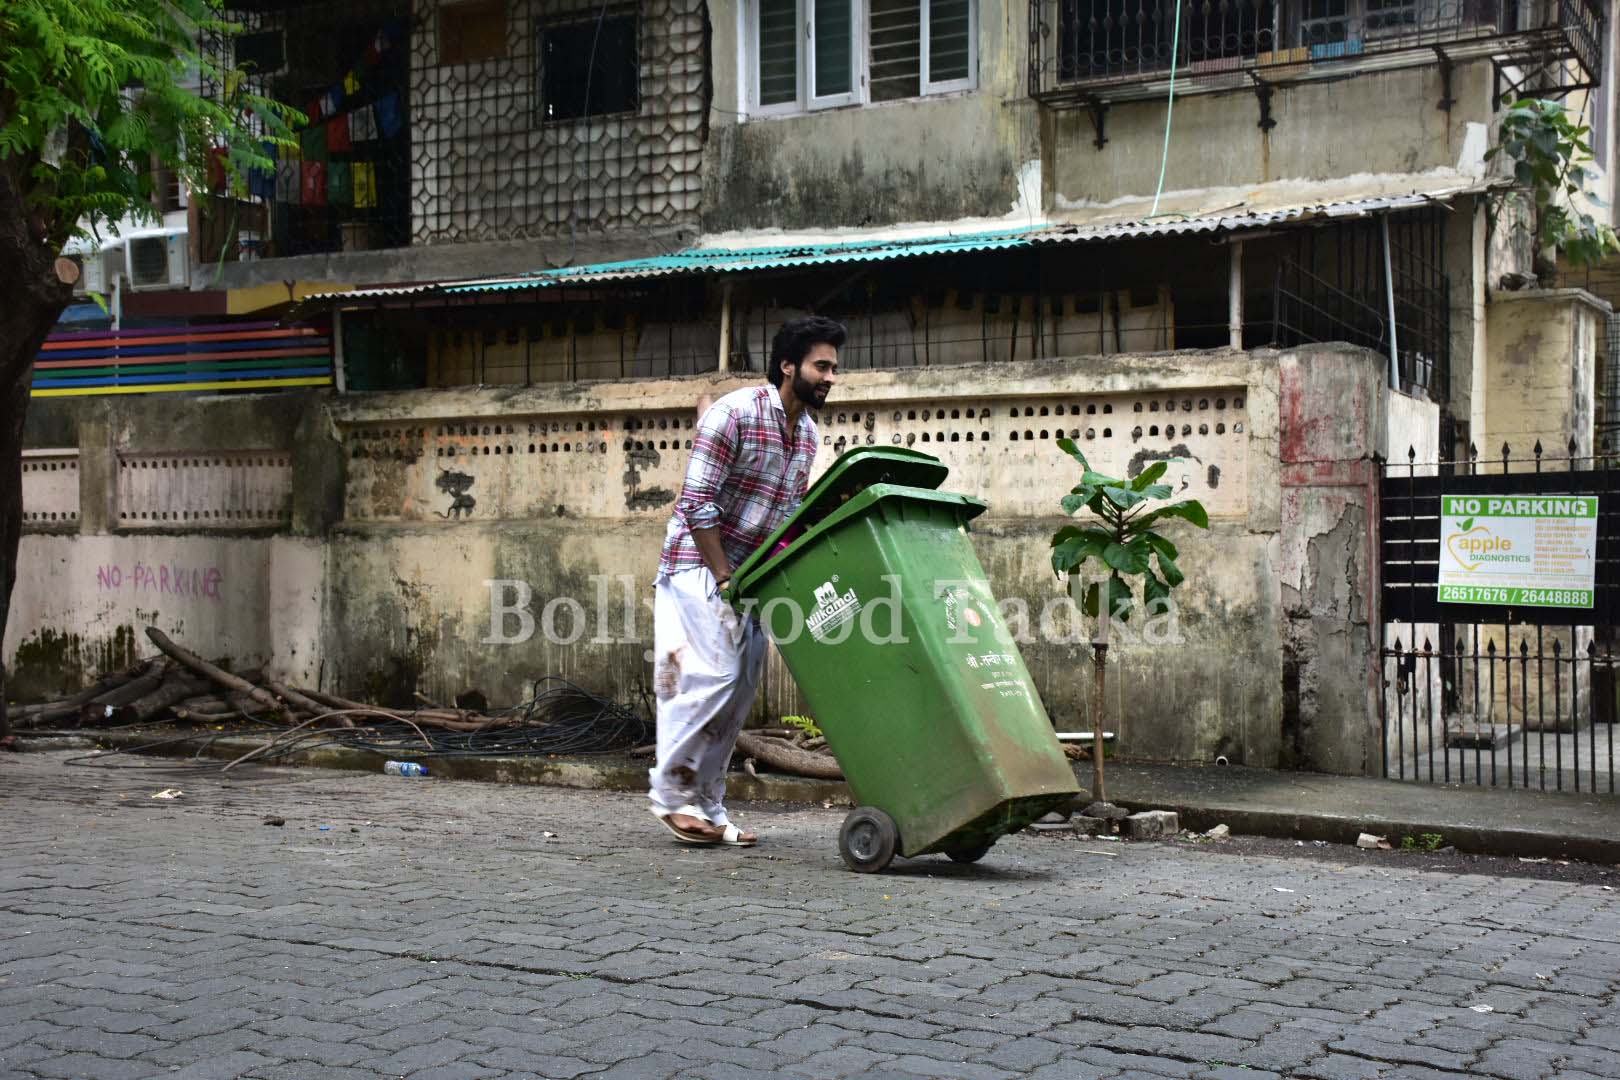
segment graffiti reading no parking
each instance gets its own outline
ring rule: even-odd
[[[171,595],[179,597],[191,597],[216,601],[220,600],[223,575],[216,566],[189,566],[176,562],[151,564],[137,560],[127,568],[114,564],[103,564],[97,568],[97,587],[100,592],[129,592],[148,595]]]

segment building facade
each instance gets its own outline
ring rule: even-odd
[[[700,399],[759,377],[775,325],[805,310],[841,317],[852,329],[837,397],[823,414],[820,468],[852,444],[913,445],[948,462],[954,487],[992,499],[976,544],[1014,623],[1046,706],[1063,728],[1086,726],[1086,635],[1069,625],[1045,553],[1073,467],[1054,440],[1072,436],[1101,467],[1133,474],[1152,460],[1175,459],[1175,486],[1210,507],[1211,533],[1188,538],[1173,643],[1127,637],[1114,681],[1121,753],[1150,760],[1228,760],[1359,773],[1377,768],[1376,459],[1545,434],[1593,447],[1608,305],[1578,289],[1542,289],[1503,158],[1487,159],[1503,95],[1556,96],[1592,124],[1596,196],[1612,195],[1614,26],[1596,0],[1156,3],[1145,0],[663,0],[602,4],[556,0],[372,0],[356,5],[255,3],[217,48],[234,73],[215,93],[250,84],[305,111],[298,148],[243,192],[193,199],[198,231],[224,235],[192,277],[241,296],[282,289],[281,317],[321,325],[333,340],[338,387],[268,399],[93,397],[35,403],[29,436],[43,469],[25,473],[29,503],[75,516],[34,522],[4,654],[23,685],[72,678],[128,648],[143,621],[203,637],[193,647],[287,667],[298,681],[395,700],[475,688],[514,701],[541,675],[560,672],[627,699],[650,679],[648,586]],[[133,566],[215,569],[213,590],[148,588]],[[774,659],[761,710],[796,712],[796,690]]]

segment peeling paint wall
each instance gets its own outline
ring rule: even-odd
[[[495,703],[520,701],[542,675],[559,674],[622,700],[637,701],[650,689],[651,583],[671,503],[682,479],[697,402],[757,379],[709,375],[675,379],[317,397],[282,405],[278,437],[244,417],[253,402],[198,406],[212,414],[176,432],[146,403],[102,402],[87,416],[40,415],[38,438],[60,442],[76,422],[81,454],[112,456],[109,484],[118,484],[120,454],[198,453],[257,434],[291,455],[293,507],[280,525],[236,533],[181,523],[153,534],[104,523],[32,532],[7,659],[53,674],[39,692],[76,683],[153,620],[202,652],[267,663],[302,683],[395,703],[480,689]],[[847,373],[821,419],[820,469],[851,445],[905,445],[937,454],[953,469],[948,487],[989,498],[993,510],[974,523],[972,539],[1050,713],[1063,729],[1089,726],[1089,626],[1077,623],[1048,565],[1048,537],[1062,521],[1057,502],[1076,477],[1056,438],[1073,436],[1100,469],[1129,474],[1158,459],[1177,458],[1166,480],[1211,510],[1211,531],[1172,528],[1186,576],[1174,620],[1124,627],[1111,652],[1110,721],[1123,753],[1137,759],[1309,764],[1359,773],[1363,759],[1328,747],[1360,743],[1366,708],[1365,647],[1368,502],[1346,469],[1385,432],[1381,359],[1352,349],[1322,348],[1292,353],[1186,352]],[[97,568],[172,563],[169,585],[106,596]],[[759,699],[762,717],[803,710],[782,660],[773,656]],[[1295,717],[1304,736],[1289,742],[1287,649],[1311,657]],[[193,580],[180,574],[195,564],[218,568]]]
[[[1289,767],[1344,774],[1376,774],[1381,762],[1376,670],[1383,626],[1378,606],[1377,488],[1382,474],[1381,459],[1391,445],[1404,442],[1432,452],[1438,428],[1438,407],[1387,389],[1386,359],[1369,352],[1312,350],[1283,357],[1281,364],[1281,448],[1282,526],[1272,554],[1281,594],[1282,702],[1280,761]]]

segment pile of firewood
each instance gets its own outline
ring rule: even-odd
[[[529,751],[571,752],[565,744],[581,745],[572,733],[593,725],[611,738],[615,730],[652,734],[627,710],[620,708],[609,717],[599,711],[611,707],[570,686],[564,689],[573,695],[548,714],[534,708],[540,701],[492,715],[473,710],[445,708],[423,698],[421,709],[389,709],[275,681],[260,670],[232,673],[176,644],[153,626],[145,632],[161,654],[128,670],[107,675],[85,690],[62,700],[11,710],[12,722],[19,728],[118,727],[149,722],[172,721],[217,724],[246,720],[273,723],[282,731],[271,745],[282,748],[333,729],[351,729],[392,721],[409,728],[430,753],[441,737],[429,737],[428,730],[451,733],[509,732],[477,738],[501,744],[490,752],[512,754],[517,740],[556,731],[552,747],[535,743]],[[756,764],[775,771],[822,779],[841,780],[844,775],[821,735],[812,737],[798,729],[781,727],[747,730],[740,735],[736,746],[744,769],[753,775]],[[365,734],[352,729],[346,738]],[[248,756],[260,757],[269,746]]]
[[[162,720],[216,723],[248,719],[304,726],[354,727],[354,717],[396,721],[420,728],[431,727],[460,732],[479,731],[517,722],[511,717],[491,717],[466,710],[431,707],[407,711],[388,709],[311,690],[295,688],[265,677],[261,670],[231,673],[174,643],[168,636],[153,626],[146,634],[162,654],[125,671],[109,674],[78,694],[57,701],[11,710],[12,721],[19,727],[110,727]]]

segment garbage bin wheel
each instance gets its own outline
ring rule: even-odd
[[[994,840],[983,843],[947,848],[945,852],[952,861],[966,864],[975,863],[984,857],[993,846]]]
[[[844,819],[839,838],[839,850],[841,857],[848,868],[859,873],[875,873],[883,871],[892,861],[899,847],[899,830],[890,815],[879,808],[864,806],[855,809]]]

